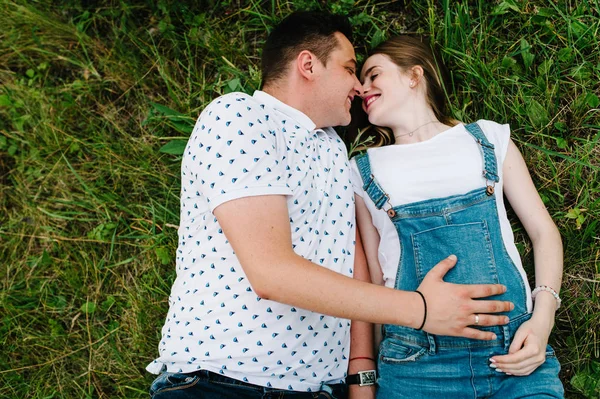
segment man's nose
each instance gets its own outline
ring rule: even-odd
[[[357,77],[355,77],[355,79],[354,90],[356,94],[357,95],[362,97],[363,93],[363,87]]]

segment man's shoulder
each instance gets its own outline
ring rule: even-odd
[[[243,126],[247,127],[248,121],[251,121],[250,126],[258,119],[262,118],[264,113],[262,104],[255,98],[251,95],[239,92],[233,92],[218,97],[211,101],[204,109],[198,118],[197,125],[225,129],[239,129]]]
[[[270,134],[274,129],[269,117],[269,113],[261,101],[246,93],[235,92],[226,94],[214,99],[204,109],[195,124],[192,140],[199,140],[212,149],[223,138],[228,138],[224,141],[229,149],[247,150],[243,148],[237,148],[244,143],[250,143],[254,148],[258,136],[269,141],[268,145],[272,145],[274,134],[266,135],[267,130]]]
[[[218,97],[211,101],[205,108],[205,112],[214,112],[218,111],[225,112],[239,112],[240,109],[251,110],[253,105],[259,105],[258,101],[253,96],[246,93],[238,92],[234,92],[225,94]]]

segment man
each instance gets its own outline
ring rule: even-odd
[[[432,333],[490,339],[492,334],[470,328],[479,312],[479,325],[503,324],[507,319],[490,313],[509,310],[510,303],[472,299],[504,292],[501,286],[460,286],[444,283],[441,278],[454,263],[450,258],[434,268],[419,288],[423,295],[393,290],[352,279],[356,241],[353,194],[346,149],[332,127],[350,123],[350,104],[362,87],[355,75],[356,62],[349,23],[343,17],[309,12],[290,14],[269,36],[262,54],[263,89],[250,96],[237,92],[217,98],[201,113],[186,148],[182,164],[181,218],[177,254],[177,277],[170,296],[170,307],[159,347],[161,356],[147,367],[153,373],[165,371],[150,388],[154,398],[207,397],[211,398],[318,397],[318,392],[343,398],[350,346],[350,319],[423,328]],[[364,275],[364,258],[359,239],[356,247],[360,269]],[[353,356],[364,350],[353,346]]]

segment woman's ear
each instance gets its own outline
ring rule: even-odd
[[[300,75],[304,78],[310,80],[314,80],[314,72],[313,68],[315,67],[316,60],[317,60],[314,54],[307,50],[303,50],[303,51],[299,53],[296,59],[296,68]]]
[[[409,74],[411,79],[410,86],[411,88],[414,87],[418,86],[421,81],[422,81],[424,73],[424,71],[422,67],[418,65],[416,65],[411,68],[410,67]]]

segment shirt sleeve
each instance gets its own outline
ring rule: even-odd
[[[204,196],[211,211],[224,202],[244,197],[260,195],[290,195],[292,192],[285,180],[285,147],[278,145],[276,126],[269,121],[269,111],[251,97],[240,93],[235,93],[216,99],[201,113],[186,147],[182,164],[182,174],[188,177],[188,181],[182,182],[187,188]]]

